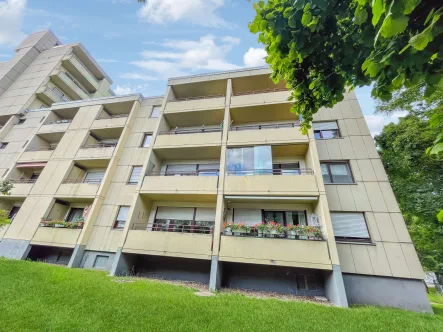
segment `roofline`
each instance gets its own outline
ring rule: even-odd
[[[269,66],[267,65],[263,66],[253,67],[237,69],[233,70],[216,72],[210,73],[206,73],[191,75],[186,76],[172,77],[168,78],[168,82],[169,80],[178,79],[183,79],[197,77],[208,76],[224,74],[234,73],[246,71],[256,70],[265,69],[269,69]]]

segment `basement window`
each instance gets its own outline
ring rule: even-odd
[[[309,275],[299,274],[296,276],[297,284],[297,289],[300,290],[306,290],[313,291],[317,290],[315,276],[313,275]]]

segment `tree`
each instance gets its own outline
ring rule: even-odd
[[[0,210],[0,227],[7,225],[11,223],[11,220],[9,219],[9,215],[8,211],[4,210]]]
[[[443,224],[437,221],[436,214],[443,204],[443,162],[438,156],[425,154],[425,148],[431,144],[438,130],[431,126],[427,118],[421,113],[401,118],[398,124],[390,124],[385,126],[381,134],[375,138],[381,157],[398,202],[421,261],[425,269],[435,271],[443,278]],[[394,98],[393,104],[397,103]]]
[[[388,101],[392,96],[392,92],[421,83],[424,87],[426,96],[433,95],[442,76],[443,64],[443,25],[441,17],[443,9],[436,0],[268,0],[255,3],[256,16],[249,25],[251,33],[259,33],[258,41],[266,45],[267,56],[266,60],[273,72],[271,77],[274,81],[285,80],[291,92],[290,100],[296,100],[291,110],[302,117],[302,128],[304,132],[308,129],[315,113],[322,107],[331,107],[342,100],[345,89],[375,83],[372,92],[373,97]]]
[[[3,181],[0,181],[0,193],[4,195],[9,195],[11,194],[10,190],[13,188],[13,184],[9,181],[5,181],[7,180]]]

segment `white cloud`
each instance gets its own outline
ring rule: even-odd
[[[108,32],[104,34],[104,37],[107,39],[114,39],[119,38],[123,36],[122,33],[118,32]]]
[[[154,77],[158,79],[165,79],[169,77],[186,75],[204,71],[220,71],[237,69],[241,67],[228,61],[227,57],[234,45],[241,40],[233,37],[225,37],[218,39],[211,35],[206,35],[197,40],[167,40],[159,44],[160,48],[147,50],[141,53],[142,59],[130,63],[146,71],[143,75],[150,79]],[[128,75],[132,73],[127,73],[123,75]]]
[[[140,9],[138,14],[140,18],[146,20],[151,23],[160,24],[174,23],[175,22],[182,21],[193,24],[212,27],[230,27],[229,23],[222,19],[217,11],[225,4],[225,0],[148,0],[146,4]]]
[[[0,2],[0,45],[10,45],[15,46],[23,40],[26,36],[22,31],[22,22],[27,3],[27,0],[9,0]]]
[[[255,67],[267,65],[266,64],[264,57],[268,56],[264,48],[254,48],[250,47],[248,51],[244,54],[243,60],[246,67]]]
[[[120,61],[113,59],[112,59],[97,59],[98,62],[105,63],[116,63]]]
[[[148,84],[140,84],[136,85],[128,84],[121,84],[123,85],[119,85],[114,89],[113,90],[116,95],[123,95],[139,93],[143,93],[147,95],[148,93]]]
[[[50,21],[46,21],[48,22],[38,25],[35,29],[37,31],[39,31],[48,30],[52,24]]]
[[[396,112],[388,116],[382,115],[365,115],[365,118],[372,136],[374,137],[382,132],[384,126],[385,126],[390,123],[398,123],[399,119],[400,118],[405,116],[409,113],[407,111],[404,111],[400,112]]]
[[[141,73],[136,73],[131,72],[127,73],[124,73],[120,75],[120,78],[127,79],[137,80],[146,81],[150,81],[157,80],[157,78],[153,76],[148,75]]]
[[[125,95],[130,94],[135,92],[131,87],[125,86],[121,86],[119,85],[113,90],[116,95]]]

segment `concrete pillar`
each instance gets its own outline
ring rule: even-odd
[[[343,307],[348,308],[348,303],[341,270],[339,265],[332,265],[332,270],[329,275],[326,275],[325,281],[325,285],[326,295],[330,302],[339,307]]]
[[[7,239],[3,238],[0,243],[0,257],[5,257],[5,258],[21,260],[26,259],[28,255],[31,248],[30,242],[29,240],[25,240]]]
[[[77,244],[75,247],[70,259],[68,266],[70,268],[76,268],[80,267],[81,263],[85,250],[86,246],[85,245]]]
[[[118,248],[111,268],[110,273],[111,276],[126,276],[133,275],[134,273],[133,268],[135,261],[136,256],[134,255],[127,255],[123,254],[122,249],[123,248]]]
[[[211,268],[210,275],[209,290],[212,291],[216,291],[216,290],[221,288],[222,280],[222,263],[218,261],[218,256],[212,256],[211,261]]]

